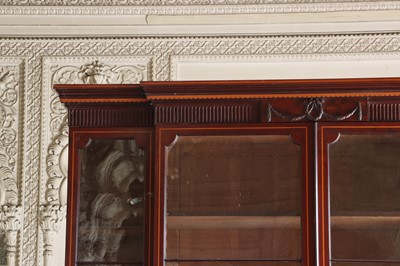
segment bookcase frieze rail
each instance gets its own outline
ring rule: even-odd
[[[400,121],[400,83],[398,79],[386,78],[373,79],[313,80],[246,81],[154,82],[143,82],[139,85],[72,85],[66,84],[54,85],[62,101],[69,109],[69,126],[109,127],[117,125],[124,126],[150,126],[156,124],[189,124],[220,123],[256,123],[310,121]]]

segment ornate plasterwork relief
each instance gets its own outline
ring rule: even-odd
[[[346,2],[351,2],[355,3],[362,2],[379,2],[375,0],[331,0],[72,0],[68,1],[48,0],[6,0],[4,4],[7,5],[25,5],[40,6],[44,5],[61,6],[99,6],[103,5],[112,6],[165,6],[196,5],[232,5],[255,4],[283,4],[306,3],[323,3]]]
[[[400,1],[390,0],[384,1],[332,0],[191,0],[85,0],[61,1],[57,0],[8,0],[0,7],[0,15],[2,19],[0,26],[0,36],[67,36],[156,36],[209,35],[220,36],[234,35],[293,34],[330,32],[328,33],[349,32],[397,32],[400,28],[400,23],[398,19],[400,12]]]
[[[0,206],[9,205],[18,205],[18,191],[17,180],[18,164],[17,157],[19,140],[18,139],[18,133],[19,129],[18,125],[19,115],[20,92],[19,92],[21,83],[19,75],[19,71],[20,65],[16,62],[12,65],[4,65],[0,58]]]
[[[21,134],[19,126],[21,95],[21,90],[24,84],[23,79],[23,59],[9,58],[0,58],[0,234],[4,235],[4,243],[0,243],[4,247],[7,260],[7,265],[15,265],[17,256],[17,249],[18,237],[21,226],[21,208],[19,199],[20,195],[19,191],[20,165],[18,160],[19,156],[18,152],[21,144]]]
[[[181,4],[176,1],[174,5],[173,1],[166,0],[163,5],[163,1],[155,1],[153,5],[138,5],[132,4],[120,5],[116,3],[109,5],[95,5],[93,1],[87,0],[90,5],[70,5],[62,6],[52,2],[60,3],[60,1],[48,0],[49,4],[43,4],[47,1],[42,0],[37,2],[41,5],[22,5],[14,4],[7,6],[0,6],[0,15],[15,16],[23,15],[26,16],[113,16],[130,15],[217,15],[240,14],[294,14],[309,13],[334,12],[379,11],[400,10],[400,1],[349,1],[345,0],[331,1],[321,1],[310,3],[312,1],[296,1],[285,3],[287,1],[261,1],[255,0],[245,1],[235,4],[228,0],[218,5],[210,3],[198,4],[190,0],[180,0],[189,2],[185,4]],[[172,5],[165,5],[168,1]],[[15,0],[16,4],[22,1]],[[140,3],[143,1],[136,1]]]
[[[47,160],[49,147],[63,131],[65,112],[61,105],[52,100],[57,98],[52,89],[52,75],[65,66],[73,66],[74,71],[79,72],[81,66],[97,61],[105,65],[115,66],[143,64],[148,66],[147,62],[152,62],[151,75],[146,71],[148,79],[159,80],[170,80],[171,58],[178,55],[187,57],[200,56],[277,56],[278,61],[285,56],[298,56],[299,60],[304,60],[308,55],[323,58],[329,55],[333,58],[347,55],[352,56],[367,57],[373,54],[387,56],[392,55],[396,56],[400,51],[400,34],[360,34],[353,35],[287,36],[199,37],[151,38],[72,38],[9,39],[3,38],[0,44],[0,62],[5,58],[26,58],[26,84],[24,88],[23,107],[24,119],[20,114],[16,119],[21,125],[19,132],[23,132],[24,146],[18,150],[16,157],[21,165],[21,203],[23,210],[22,236],[17,251],[20,265],[43,265],[44,241],[42,232],[37,232],[41,221],[39,207],[52,205],[46,200],[47,182],[49,178]],[[56,265],[64,263],[61,258]],[[147,58],[143,62],[140,58]]]
[[[66,205],[62,206],[58,205],[44,205],[40,207],[41,214],[40,225],[43,232],[43,243],[44,247],[43,258],[43,265],[48,266],[54,265],[51,260],[53,255],[54,235],[58,232],[61,222],[65,220],[66,214]]]
[[[9,206],[5,205],[0,207],[0,229],[5,235],[4,243],[6,248],[7,266],[12,266],[17,265],[17,252],[18,234],[21,228],[22,211],[21,206]]]
[[[47,153],[46,161],[47,177],[48,175],[47,185],[44,193],[45,197],[41,202],[48,204],[62,206],[66,204],[66,186],[68,150],[68,132],[66,110],[60,102],[57,94],[52,88],[52,84],[133,84],[138,83],[143,80],[148,80],[151,74],[151,57],[129,57],[119,58],[116,57],[112,58],[87,58],[86,62],[79,58],[64,58],[64,63],[61,58],[46,58],[44,64],[46,81],[45,85],[49,94],[44,95],[44,102],[50,102],[49,106],[44,105],[43,113],[47,113],[50,120],[46,122],[43,126],[49,129],[51,133],[48,137],[46,142],[50,140]]]
[[[68,130],[66,110],[60,102],[57,94],[52,88],[53,84],[133,84],[138,83],[143,80],[148,80],[151,75],[151,57],[141,57],[136,57],[66,58],[45,58],[43,68],[45,69],[44,76],[46,92],[43,96],[44,103],[49,102],[50,105],[43,104],[43,114],[47,114],[48,120],[44,119],[43,127],[48,129],[49,134],[42,139],[43,143],[48,143],[47,155],[45,161],[46,176],[44,192],[44,198],[41,199],[42,204],[40,208],[41,214],[41,228],[43,232],[43,265],[53,265],[51,261],[54,247],[53,238],[66,214],[67,191],[68,147]]]

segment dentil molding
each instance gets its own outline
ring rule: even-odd
[[[46,5],[63,6],[78,5],[78,6],[82,5],[86,6],[95,5],[119,5],[123,6],[127,5],[142,6],[155,6],[159,5],[163,6],[186,5],[221,5],[254,4],[280,4],[303,3],[322,3],[345,2],[377,2],[373,0],[72,0],[68,1],[48,0],[5,0],[4,4],[9,5],[31,5],[35,6]]]
[[[283,1],[259,1],[255,0],[243,1],[234,4],[229,1],[218,1],[222,3],[215,4],[216,1],[210,0],[213,4],[204,2],[203,4],[197,3],[201,1],[184,0],[186,3],[173,2],[168,0],[164,2],[162,1],[155,1],[153,5],[149,5],[143,4],[143,1],[136,1],[136,5],[134,4],[119,5],[115,3],[105,4],[94,4],[97,2],[88,0],[88,4],[71,4],[72,0],[67,2],[54,0],[47,0],[48,4],[43,4],[47,1],[37,1],[41,4],[24,5],[22,1],[15,1],[16,4],[0,6],[0,15],[7,16],[52,16],[56,15],[61,16],[86,16],[90,15],[99,16],[144,15],[205,15],[250,14],[263,14],[308,13],[331,12],[356,11],[387,11],[400,9],[400,1],[350,1],[346,0],[328,1]],[[168,5],[164,4],[167,2],[171,4]]]
[[[396,31],[400,30],[400,23],[397,19],[400,15],[400,1],[374,1],[342,0],[334,1],[312,0],[196,0],[151,0],[147,1],[131,0],[99,0],[95,1],[83,0],[68,1],[48,0],[27,0],[23,1],[9,0],[4,5],[0,6],[0,13],[2,20],[0,27],[0,36],[65,36],[66,32],[70,36],[129,36],[202,35],[265,34],[365,32]]]

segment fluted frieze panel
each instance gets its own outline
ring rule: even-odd
[[[73,111],[70,115],[70,121],[79,121],[79,124],[75,124],[70,123],[70,126],[77,127],[85,125],[89,127],[110,127],[119,125],[120,126],[132,127],[135,126],[151,126],[153,122],[153,112],[151,108],[147,105],[143,105],[142,107],[133,108],[129,106],[123,107],[117,109],[111,110],[97,110],[84,108],[82,109],[78,108]]]
[[[224,106],[214,106],[211,104],[207,106],[156,106],[155,122],[163,124],[176,123],[217,123],[242,123],[257,122],[258,118],[257,107],[257,103],[251,104],[242,104],[238,103]]]
[[[369,121],[400,121],[400,104],[392,103],[379,102],[375,102],[368,105],[368,115]]]

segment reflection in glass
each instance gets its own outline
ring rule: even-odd
[[[5,234],[0,234],[0,243],[1,243],[4,245],[0,245],[0,266],[5,266],[7,264],[6,257],[7,257],[6,254],[6,249],[5,245],[2,243],[5,243]]]
[[[166,260],[215,259],[286,259],[301,260],[300,216],[301,212],[301,149],[299,145],[294,144],[290,136],[262,135],[258,136],[183,136],[178,138],[172,146],[167,149],[166,202],[167,223],[166,250]],[[258,261],[254,264],[242,262],[214,264],[210,262],[170,262],[166,265],[192,266],[197,265],[279,265],[271,262],[267,263]]]
[[[386,262],[371,262],[363,261],[361,262],[334,262],[333,261],[332,266],[399,266],[400,264],[400,263],[392,262],[394,263]]]
[[[100,262],[95,265],[103,265],[102,262],[128,262],[135,266],[137,262],[143,262],[144,250],[143,246],[144,238],[144,200],[145,187],[144,182],[145,156],[144,151],[138,148],[134,140],[94,140],[79,152],[80,172],[80,189],[78,227],[78,244],[77,248],[78,262]]]
[[[400,264],[400,168],[400,133],[377,133],[375,134],[355,134],[341,135],[338,141],[330,146],[329,153],[330,175],[331,255],[332,259],[386,260],[390,261],[398,260]],[[337,263],[333,265],[382,265],[382,263],[370,264],[363,263],[359,264],[353,263]]]
[[[230,262],[212,261],[210,262],[169,262],[164,265],[169,266],[302,266],[301,262],[284,261],[262,262],[259,261],[255,262],[236,262],[238,261]]]

